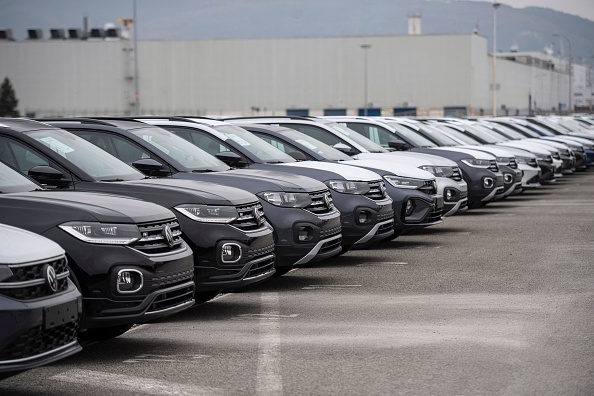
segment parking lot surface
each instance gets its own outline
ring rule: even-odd
[[[245,292],[226,294],[157,323],[138,326],[117,339],[86,345],[82,352],[63,361],[16,375],[0,382],[0,394],[18,395],[363,395],[594,395],[594,171],[567,177],[554,184],[447,219],[444,223],[383,243],[374,249],[354,251],[268,281]]]

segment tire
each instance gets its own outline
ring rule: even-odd
[[[194,297],[196,305],[197,304],[201,304],[206,302],[212,299],[218,295],[221,291],[222,290],[209,290],[205,291],[199,291],[195,292]]]
[[[125,324],[127,325],[112,326],[108,327],[94,328],[85,330],[78,333],[78,338],[82,341],[86,342],[97,341],[101,341],[106,340],[117,337],[123,334],[129,330],[134,324]]]

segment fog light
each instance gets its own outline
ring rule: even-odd
[[[414,212],[415,206],[414,202],[411,201],[413,200],[408,200],[406,204],[405,211],[405,215],[408,216],[409,216]]]
[[[510,174],[504,174],[504,182],[505,184],[509,184],[513,182],[514,180],[514,176]]]
[[[451,189],[446,189],[445,191],[445,195],[444,199],[447,201],[451,201],[456,199],[457,195],[455,191]]]
[[[298,229],[298,240],[301,242],[311,239],[311,237],[312,231],[310,227],[302,226],[301,225]]]
[[[226,243],[222,245],[221,252],[221,259],[223,263],[234,263],[240,260],[242,254],[242,250],[240,246],[234,243]]]
[[[121,270],[118,272],[116,286],[119,293],[125,294],[130,293],[134,293],[138,291],[142,288],[143,284],[143,276],[140,271],[131,269]]]
[[[483,184],[484,188],[492,188],[494,185],[494,179],[493,179],[489,177],[485,177],[483,180]]]
[[[359,213],[358,220],[359,224],[365,224],[371,222],[372,218],[372,214],[368,211],[364,210],[360,212]]]

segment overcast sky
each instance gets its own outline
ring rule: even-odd
[[[589,19],[594,21],[594,0],[499,0],[497,2],[517,8],[522,8],[531,6],[548,8]],[[490,0],[477,0],[481,1],[494,2]]]

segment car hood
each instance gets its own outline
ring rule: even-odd
[[[59,224],[66,221],[88,221],[108,223],[139,223],[159,221],[175,217],[173,213],[165,207],[137,199],[105,194],[70,191],[35,191],[26,193],[17,193],[0,195],[0,218],[6,215],[17,216],[16,211],[23,217],[23,221],[31,221],[41,224],[47,221],[51,223],[46,225],[50,226]],[[35,227],[34,232],[40,232]],[[28,226],[27,229],[33,229]]]
[[[242,189],[250,192],[256,194],[267,191],[302,192],[313,192],[327,189],[326,185],[319,181],[309,177],[283,172],[267,170],[253,169],[237,169],[228,171],[207,173],[199,173],[179,172],[173,175],[174,178],[180,179],[199,180],[217,183]]]
[[[358,159],[388,161],[393,163],[397,163],[415,167],[430,165],[445,166],[449,166],[454,167],[458,165],[453,161],[444,157],[437,155],[405,151],[394,151],[396,152],[384,153],[361,153],[354,157]]]
[[[392,175],[415,178],[422,179],[433,179],[436,177],[429,172],[425,171],[414,166],[415,164],[406,163],[406,160],[401,161],[379,160],[373,160],[362,159],[345,162],[345,164],[354,167],[362,167],[373,171],[383,176],[388,175]]]
[[[496,158],[492,155],[487,153],[474,150],[468,148],[456,147],[438,147],[431,150],[439,151],[452,151],[468,155],[477,159],[492,160]]]
[[[540,144],[533,143],[526,141],[508,141],[500,143],[496,145],[505,146],[509,146],[527,150],[535,154],[549,155],[557,150],[551,146],[548,146]]]
[[[380,175],[372,171],[361,168],[353,168],[347,165],[351,164],[343,163],[334,163],[314,161],[304,161],[300,162],[295,162],[282,165],[293,168],[302,168],[311,169],[316,171],[326,171],[334,173],[340,176],[346,180],[359,181],[373,181],[382,179]]]
[[[76,188],[80,190],[122,195],[145,200],[170,208],[182,204],[195,204],[218,205],[235,206],[258,202],[257,196],[244,190],[210,182],[165,178],[157,179],[145,179],[137,181],[111,182],[85,182],[77,184]]]
[[[56,243],[46,238],[34,233],[18,228],[10,226],[4,224],[0,224],[0,265],[11,264],[23,264],[43,260],[52,259],[64,255],[64,250]],[[0,267],[0,282],[2,279],[2,270]],[[10,277],[13,273],[9,271]]]

